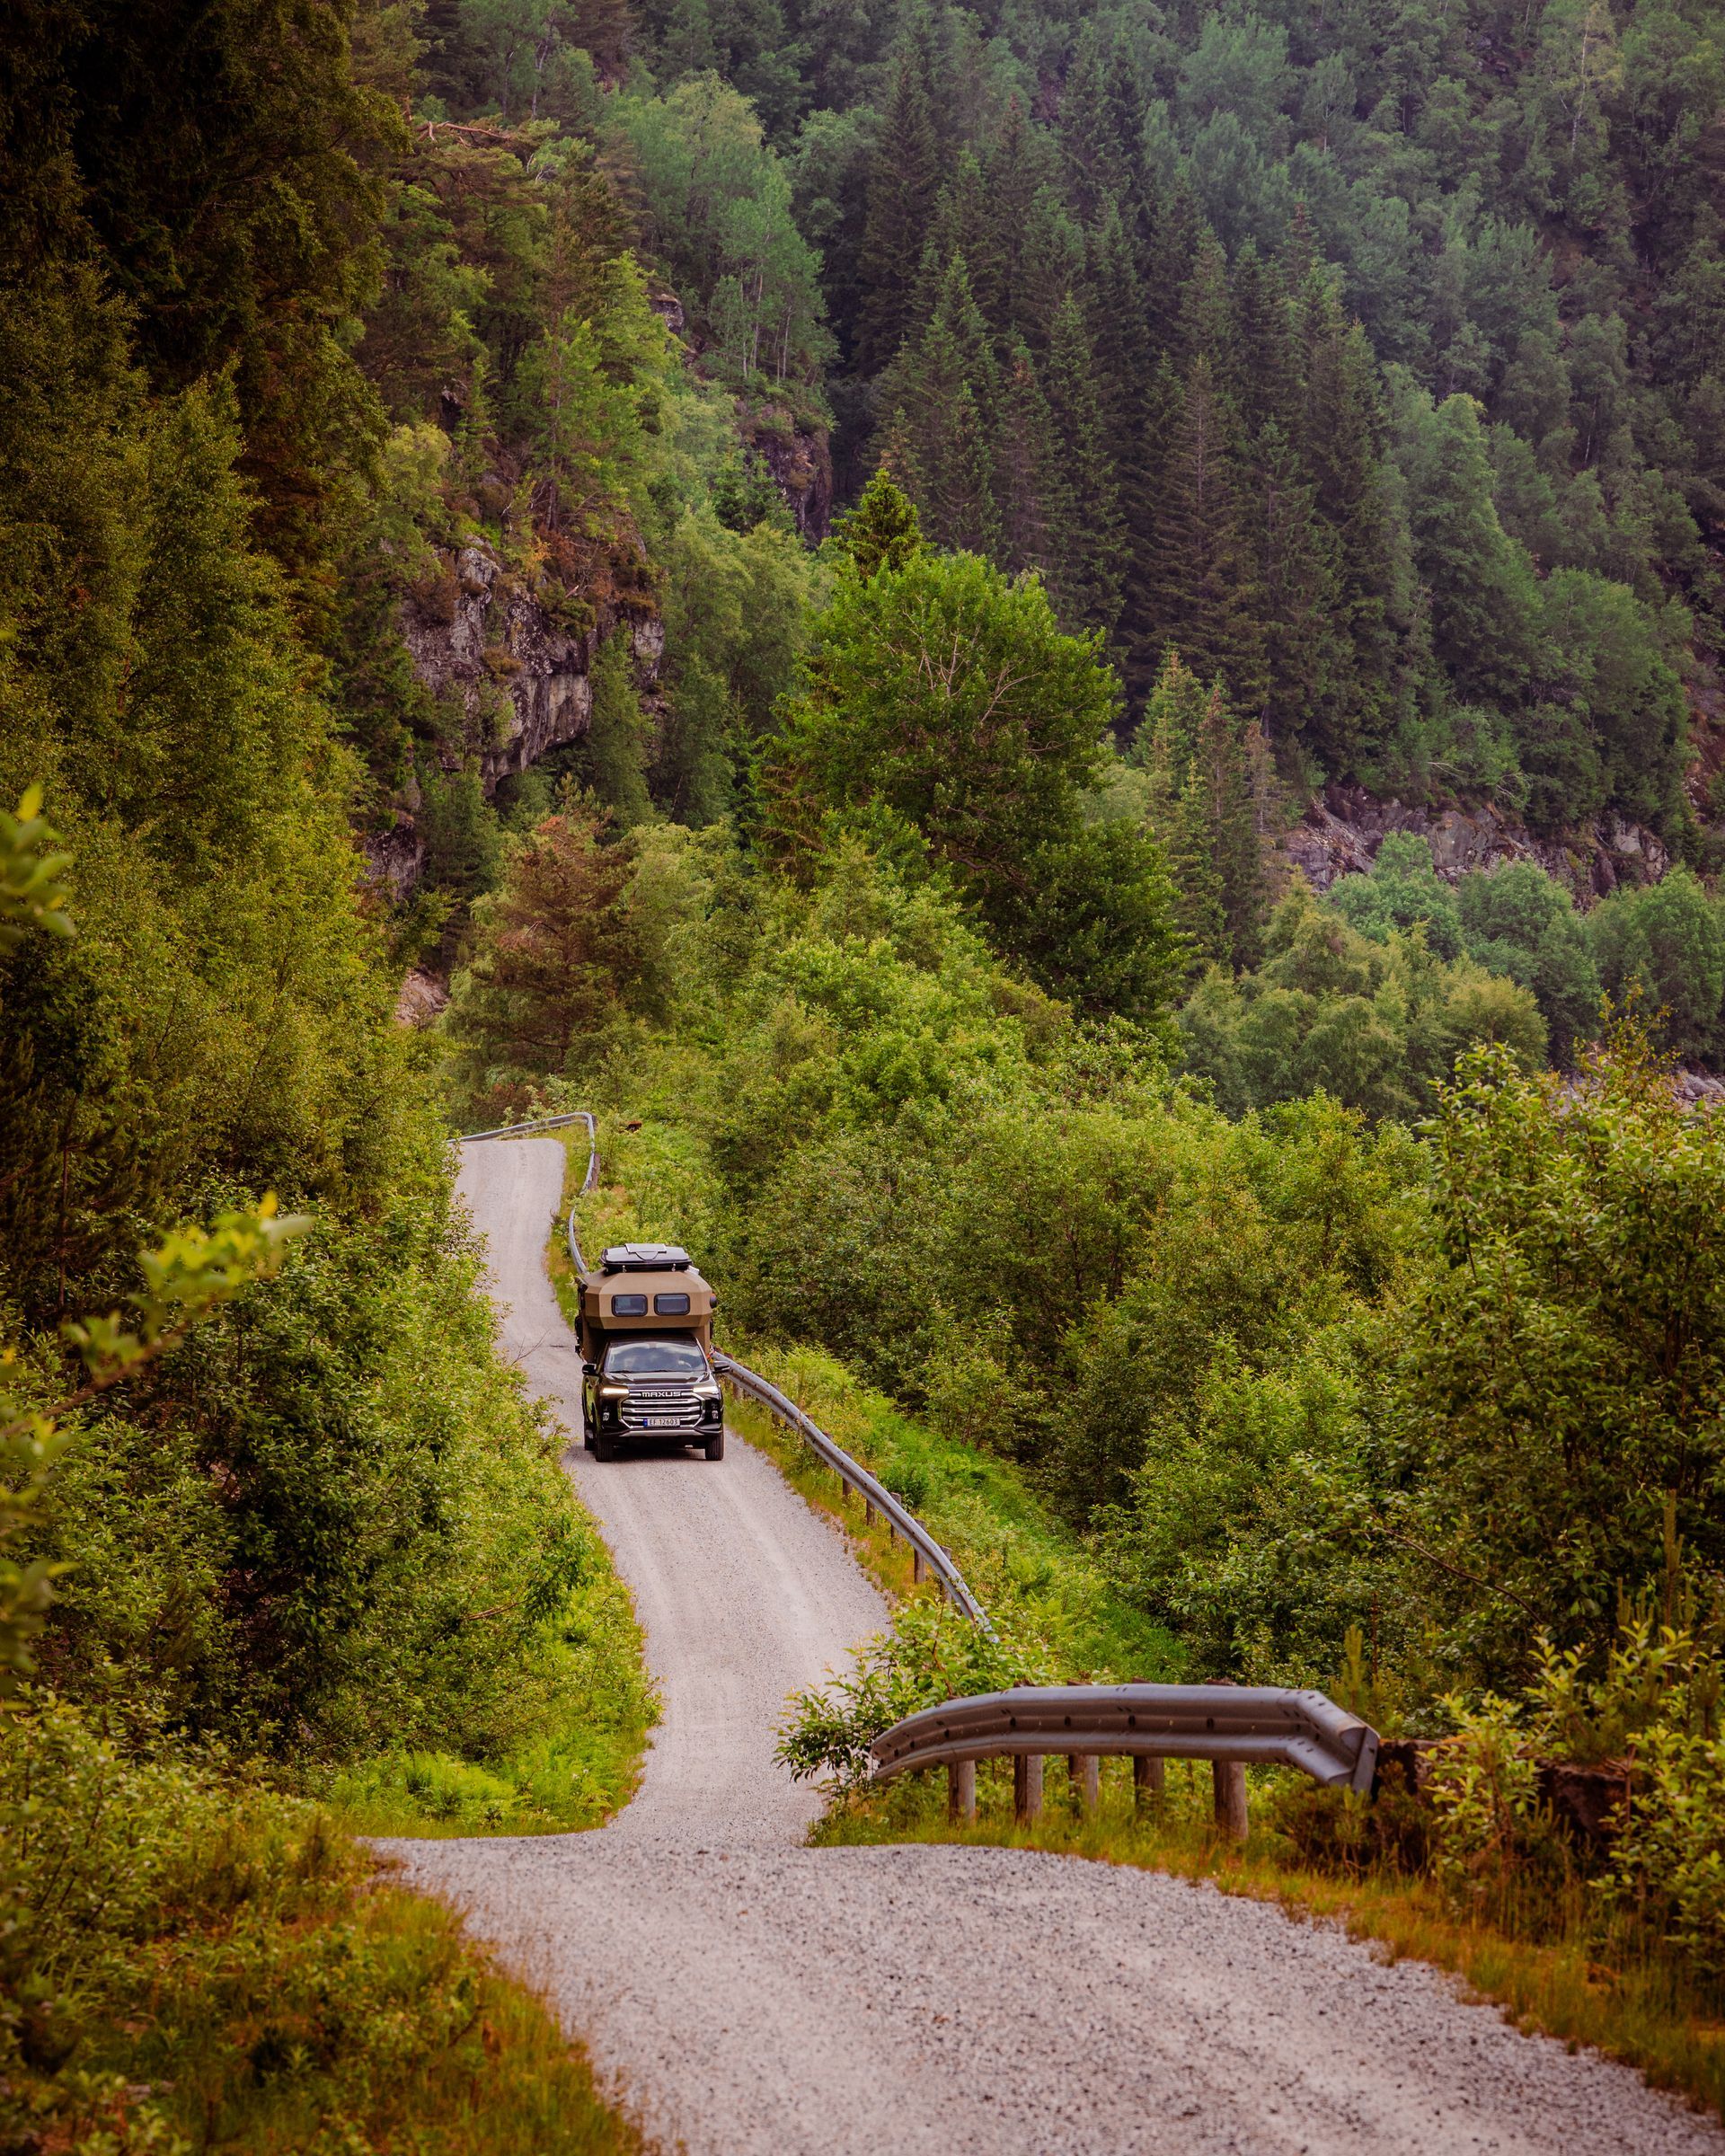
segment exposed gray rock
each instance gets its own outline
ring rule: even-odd
[[[500,562],[488,546],[475,543],[456,552],[450,574],[429,594],[404,600],[400,615],[404,642],[419,678],[436,697],[460,702],[466,739],[478,742],[482,778],[488,797],[504,775],[523,771],[552,749],[585,733],[591,713],[590,668],[600,624],[576,629]]]
[[[1427,837],[1438,872],[1452,882],[1472,870],[1485,870],[1507,862],[1533,861],[1570,888],[1582,905],[1624,882],[1657,881],[1670,865],[1668,852],[1653,832],[1614,816],[1563,841],[1539,838],[1491,806],[1433,809],[1375,798],[1356,785],[1327,787],[1284,842],[1287,859],[1318,891],[1327,890],[1340,876],[1368,870],[1384,839],[1393,832],[1411,831]]]
[[[826,536],[830,525],[833,478],[829,443],[826,433],[797,428],[787,434],[762,426],[750,437],[754,447],[765,461],[792,516],[800,536],[816,545]]]

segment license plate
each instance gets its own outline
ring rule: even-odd
[[[665,1415],[648,1415],[642,1418],[644,1427],[649,1428],[677,1427],[680,1420],[678,1417]]]

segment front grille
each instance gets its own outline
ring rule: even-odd
[[[677,1427],[697,1425],[701,1418],[701,1403],[688,1388],[632,1389],[622,1404],[622,1421],[625,1427],[642,1427],[649,1417],[659,1418],[674,1416]]]

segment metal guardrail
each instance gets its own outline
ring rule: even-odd
[[[828,1467],[837,1474],[844,1488],[862,1497],[867,1521],[881,1515],[893,1533],[903,1537],[912,1551],[914,1578],[918,1582],[932,1575],[948,1601],[992,1638],[995,1630],[949,1555],[890,1491],[848,1454],[778,1388],[730,1356],[715,1354],[714,1372],[740,1393],[766,1409],[774,1417],[799,1433]]]
[[[595,1120],[590,1111],[575,1111],[571,1113],[536,1119],[529,1122],[459,1135],[456,1142],[463,1144],[488,1139],[511,1138],[566,1127],[576,1122],[585,1122],[592,1135]]]
[[[1065,1753],[1083,1804],[1094,1807],[1101,1755],[1132,1755],[1137,1791],[1160,1791],[1163,1761],[1184,1756],[1213,1762],[1216,1822],[1230,1836],[1244,1840],[1247,1825],[1245,1765],[1281,1764],[1298,1769],[1323,1786],[1343,1786],[1367,1794],[1373,1786],[1380,1738],[1370,1727],[1317,1692],[1218,1684],[1029,1687],[950,1701],[906,1719],[874,1740],[872,1779],[879,1784],[905,1771],[944,1765],[949,1771],[950,1808],[956,1816],[975,1816],[975,1762],[983,1757],[1015,1758],[1015,1807],[1022,1821],[1033,1820],[1040,1807],[1042,1759]]]

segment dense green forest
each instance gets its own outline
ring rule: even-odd
[[[1719,627],[1719,110],[1725,60],[1706,10],[1665,5],[1331,12],[913,6],[831,12],[684,0],[635,19],[524,0],[428,16],[420,78],[438,108],[558,128],[585,142],[634,215],[638,244],[679,291],[704,367],[748,399],[833,413],[844,491],[883,458],[916,499],[932,539],[1040,572],[1066,626],[1101,629],[1140,704],[1170,644],[1266,734],[1292,783],[1355,776],[1419,796],[1486,795],[1552,833],[1609,809],[1698,844],[1685,791],[1685,685],[1711,682]]]
[[[577,1103],[641,1126],[639,1217],[703,1250],[740,1335],[818,1349],[959,1445],[1007,1461],[1121,1609],[1199,1673],[1329,1683],[1350,1656],[1381,1717],[1455,1722],[1553,1655],[1579,1685],[1657,1603],[1703,1677],[1623,1679],[1675,1777],[1718,1782],[1703,1680],[1718,1622],[1719,1125],[1668,1067],[1725,1064],[1725,915],[1716,810],[1725,46],[1692,0],[1202,11],[743,0],[223,0],[199,11],[31,0],[0,39],[0,2072],[19,2132],[240,2133],[263,2079],[188,2081],[165,2112],[131,2093],[195,2037],[212,2060],[276,1984],[310,2028],[340,1965],[418,2014],[382,2095],[359,2013],[279,2099],[288,2145],[404,2145],[411,2091],[476,1976],[411,1915],[379,1943],[322,1803],[371,1825],[587,1824],[624,1796],[650,1705],[628,1607],[544,1423],[497,1358],[449,1170],[450,1128]],[[1642,1872],[1700,1967],[1718,1961],[1718,1801],[1667,1818]],[[1289,833],[1347,788],[1403,820],[1321,891],[1290,868]],[[1482,866],[1441,871],[1426,834],[1457,810],[1502,841]],[[243,1978],[199,1957],[217,1905],[261,1943]]]

